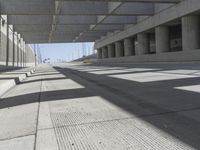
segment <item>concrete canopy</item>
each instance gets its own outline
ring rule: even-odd
[[[112,32],[123,30],[126,25],[135,24],[140,16],[152,16],[156,11],[156,5],[161,5],[161,3],[166,7],[168,7],[181,1],[182,0],[19,0],[0,0],[1,10],[1,14],[8,15],[8,23],[14,26],[14,30],[20,34],[27,43],[45,43],[52,42],[56,43],[65,42],[93,42],[98,39]]]

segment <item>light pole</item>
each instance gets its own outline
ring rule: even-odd
[[[35,60],[35,66],[37,66],[37,58],[36,49],[36,45],[34,43],[34,48]]]

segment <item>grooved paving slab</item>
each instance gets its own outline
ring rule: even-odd
[[[75,125],[80,124],[96,122],[110,120],[118,119],[122,118],[133,117],[133,115],[129,113],[100,97],[96,96],[92,97],[80,98],[75,99],[71,99],[56,101],[50,103],[50,109],[54,127],[67,126]]]
[[[168,134],[160,130],[148,123],[139,119],[121,119],[123,120],[111,121],[101,122],[97,123],[85,124],[75,126],[56,128],[56,132],[60,149],[63,150],[69,149],[72,150],[95,150],[99,149],[112,150],[139,150],[143,149],[154,150],[169,150],[167,149],[176,150],[188,150],[193,148]]]

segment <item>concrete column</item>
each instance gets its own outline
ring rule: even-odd
[[[127,56],[131,56],[135,55],[135,50],[134,39],[132,38],[128,38],[124,40],[124,55]]]
[[[8,29],[7,24],[7,16],[5,15],[1,15],[0,22],[0,65],[6,66],[7,64],[8,66],[8,57],[9,57],[8,55],[9,51],[8,53],[7,40]]]
[[[18,66],[18,36],[17,32],[14,32],[14,61],[15,59],[14,63],[15,61],[15,66]]]
[[[23,44],[24,54],[23,60],[24,62],[24,67],[26,67],[26,53],[25,40]]]
[[[102,59],[102,49],[97,49],[97,57],[98,59]]]
[[[21,35],[17,34],[17,67],[20,67],[20,36]]]
[[[123,57],[124,55],[124,46],[122,41],[119,41],[115,43],[115,51],[116,57]]]
[[[20,59],[21,65],[19,66],[23,67],[23,62],[24,64],[23,59],[23,38],[21,38],[20,42],[21,40],[20,47],[20,51],[21,51],[20,55]]]
[[[156,53],[158,53],[169,52],[170,50],[170,41],[169,32],[169,28],[166,26],[158,26],[160,27],[156,27],[155,31],[156,35]]]
[[[9,32],[8,37],[9,51],[9,66],[13,66],[13,40],[14,42],[13,37],[13,26],[11,25],[9,25]]]
[[[149,52],[149,41],[148,34],[144,33],[141,33],[137,35],[138,45],[137,54],[139,55],[148,54]]]
[[[13,68],[15,65],[15,33],[13,29],[12,36],[12,45],[13,49],[12,47],[13,52],[11,53],[13,53],[12,64]]]
[[[103,47],[102,50],[102,58],[108,58],[108,51],[107,47]]]
[[[200,20],[199,16],[184,16],[186,17],[182,17],[182,37],[183,49],[184,51],[198,49],[200,48]]]
[[[6,66],[9,66],[9,51],[10,53],[9,48],[9,30],[8,21],[6,24]]]
[[[109,46],[108,44],[108,57],[111,58],[115,57],[115,45],[114,44],[110,44]]]

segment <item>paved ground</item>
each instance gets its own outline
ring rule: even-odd
[[[147,150],[145,149],[159,150],[200,149],[200,64],[170,64],[132,65],[130,64],[114,66],[100,66],[69,64],[65,64],[53,66],[40,66],[33,75],[2,96],[0,100],[0,150],[93,150],[97,149],[114,150]]]

